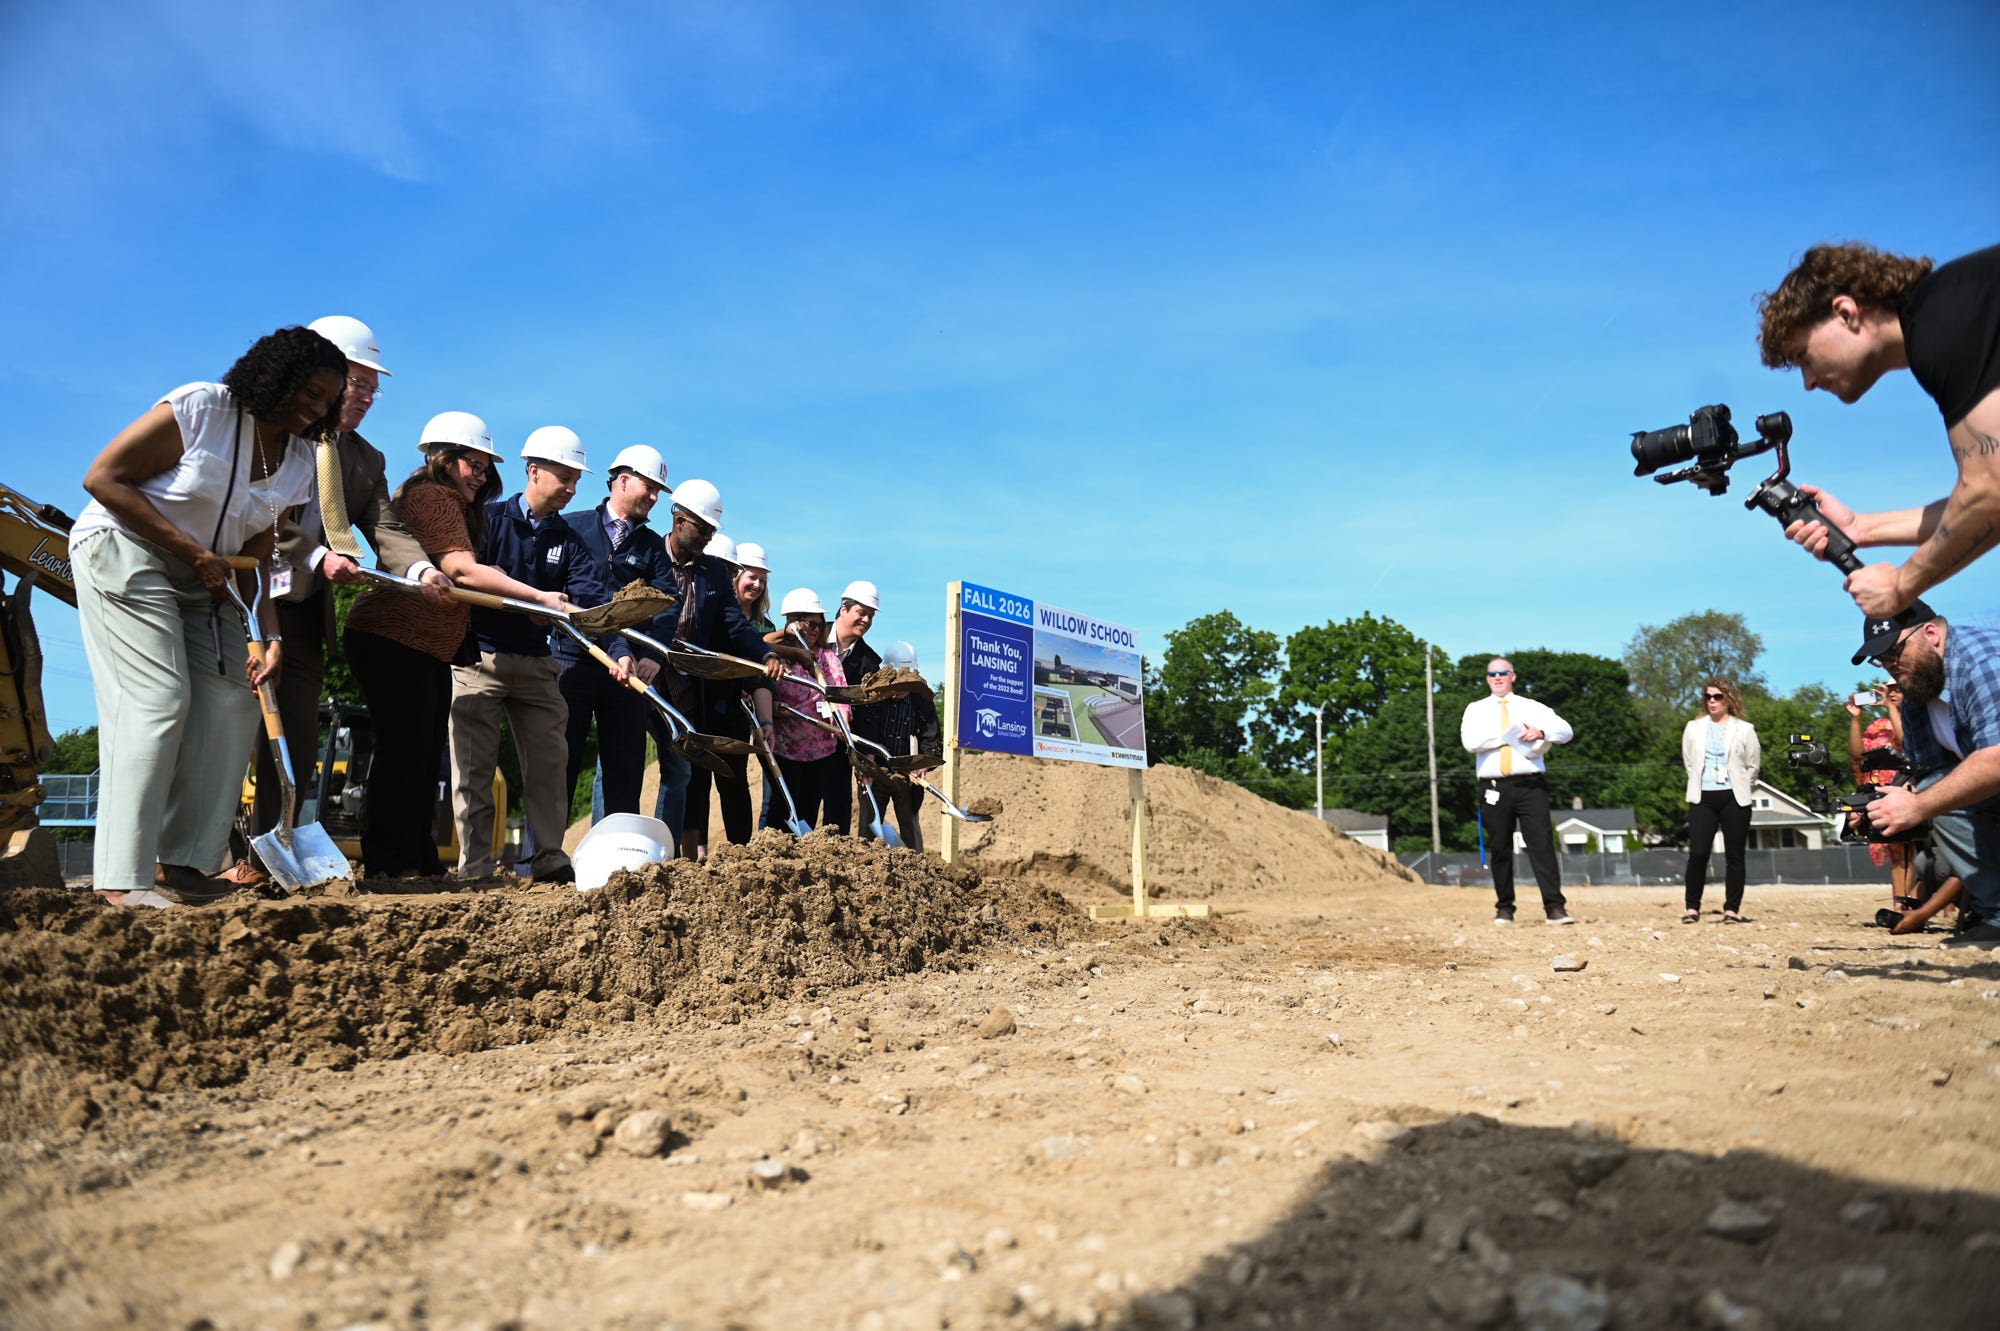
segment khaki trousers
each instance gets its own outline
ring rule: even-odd
[[[537,849],[530,872],[541,878],[571,863],[562,849],[568,809],[565,793],[567,707],[560,690],[561,663],[555,657],[481,652],[479,665],[453,667],[450,736],[453,809],[461,848],[458,872],[460,878],[488,877],[498,868],[491,851],[495,807],[491,788],[499,756],[501,718],[503,713],[511,730],[523,777],[525,818]]]
[[[103,892],[151,889],[156,861],[213,873],[221,867],[260,713],[244,674],[246,640],[238,612],[228,601],[217,607],[193,570],[150,543],[113,528],[88,536],[71,554],[86,653],[91,669],[99,719],[100,783],[92,885]]]

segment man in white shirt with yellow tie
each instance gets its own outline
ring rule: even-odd
[[[1494,658],[1488,665],[1485,678],[1491,695],[1467,705],[1461,723],[1461,744],[1475,755],[1481,816],[1484,822],[1497,901],[1495,924],[1513,924],[1515,913],[1513,838],[1518,824],[1550,924],[1574,924],[1561,890],[1545,774],[1545,755],[1553,746],[1573,739],[1572,727],[1546,705],[1514,693],[1515,671],[1506,658]]]

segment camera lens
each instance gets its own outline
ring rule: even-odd
[[[1678,464],[1694,456],[1695,450],[1692,431],[1689,425],[1678,425],[1659,430],[1634,433],[1630,448],[1635,462],[1635,476],[1647,475],[1662,467]]]

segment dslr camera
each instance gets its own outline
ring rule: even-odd
[[[1894,835],[1879,833],[1867,819],[1867,807],[1880,795],[1881,786],[1865,786],[1837,796],[1827,782],[1814,782],[1806,801],[1813,812],[1828,816],[1838,811],[1848,815],[1841,824],[1838,839],[1844,842],[1899,843],[1924,841],[1929,835],[1929,824],[1921,824]],[[1789,766],[1832,778],[1838,770],[1830,757],[1826,743],[1810,734],[1791,733],[1786,753]],[[1901,750],[1886,748],[1868,751],[1859,757],[1862,771],[1890,771],[1906,777],[1913,772]]]
[[[1778,460],[1775,471],[1758,484],[1744,504],[1747,509],[1763,509],[1786,527],[1796,521],[1821,521],[1830,533],[1825,557],[1847,574],[1863,567],[1850,538],[1826,521],[1814,502],[1789,480],[1789,444],[1793,429],[1787,413],[1775,412],[1755,418],[1756,440],[1745,444],[1732,422],[1730,408],[1723,403],[1698,407],[1686,424],[1632,433],[1631,448],[1636,476],[1652,475],[1658,484],[1689,482],[1716,497],[1728,492],[1730,468],[1740,459],[1775,450]],[[1661,468],[1692,462],[1676,471],[1655,475]]]

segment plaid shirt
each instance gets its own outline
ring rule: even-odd
[[[1939,699],[1949,709],[1955,744],[1964,755],[2000,745],[2000,630],[1951,624],[1944,649],[1945,685]],[[1905,747],[1912,762],[1921,772],[1949,771],[1960,762],[1934,735],[1930,706],[1906,706],[1904,711]],[[2000,795],[1970,807],[1986,813],[2000,813]]]

